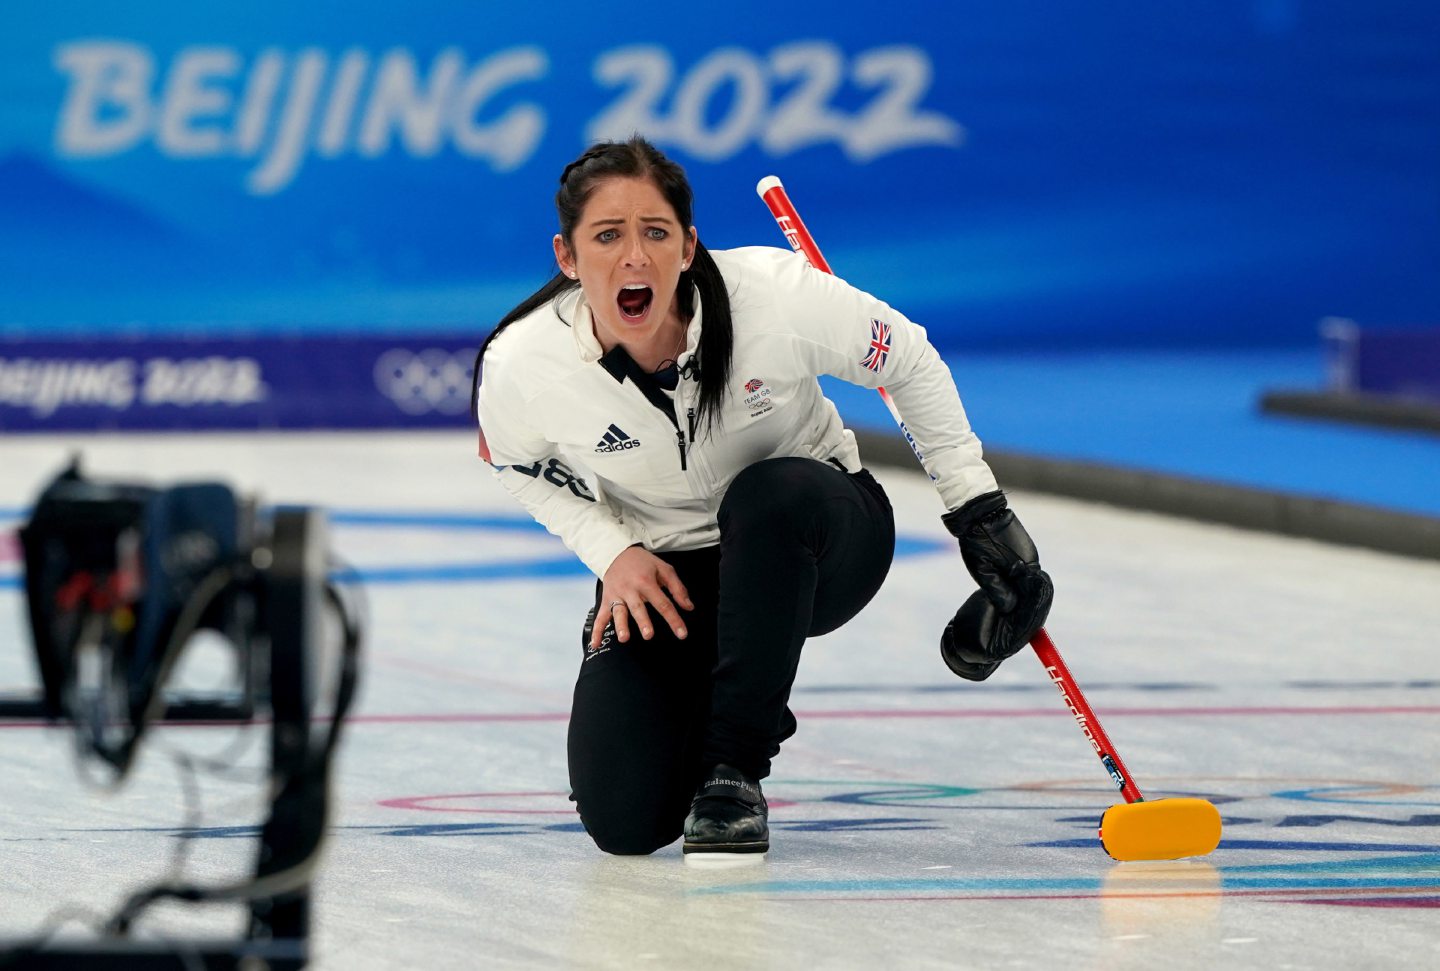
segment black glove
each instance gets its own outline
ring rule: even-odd
[[[997,490],[975,498],[942,518],[947,528],[958,540],[964,562],[980,588],[959,610],[943,632],[941,640],[942,657],[956,675],[978,681],[986,679],[1002,661],[1022,649],[1046,621],[1053,598],[1053,586],[1048,575],[1040,568],[1034,543],[1008,506],[1003,493]]]

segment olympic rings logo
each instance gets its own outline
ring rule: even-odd
[[[380,355],[374,366],[374,379],[377,389],[408,415],[420,415],[435,412],[446,414],[461,414],[469,410],[472,380],[473,360],[470,352],[429,348],[416,352],[402,348],[393,348]]]

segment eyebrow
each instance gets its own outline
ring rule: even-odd
[[[621,225],[629,220],[617,217],[616,218],[600,219],[592,220],[587,224],[594,226]],[[660,215],[662,216],[640,216],[641,222],[654,223],[665,223],[674,225],[677,221],[671,217]]]

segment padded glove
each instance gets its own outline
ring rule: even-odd
[[[965,564],[980,589],[963,604],[941,635],[942,658],[955,674],[979,682],[990,676],[1002,661],[1022,649],[1046,621],[1053,599],[1053,583],[1040,565],[1034,543],[1007,504],[1002,491],[982,494],[941,518],[949,531],[957,538]]]

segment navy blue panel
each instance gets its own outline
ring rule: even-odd
[[[253,337],[238,340],[158,338],[142,340],[30,341],[0,349],[0,431],[217,428],[224,429],[307,428],[457,427],[474,424],[468,416],[475,345],[445,335],[353,336]]]

